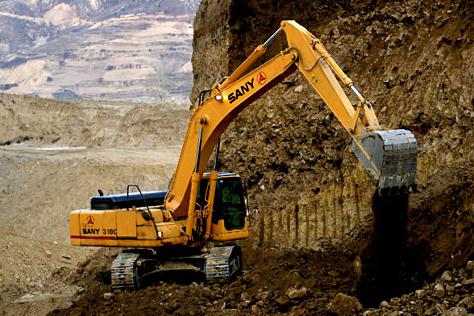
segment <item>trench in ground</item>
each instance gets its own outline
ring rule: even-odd
[[[411,292],[421,287],[425,281],[430,281],[422,257],[406,247],[407,241],[408,197],[408,193],[391,191],[374,192],[372,202],[372,209],[374,217],[374,228],[371,243],[362,257],[363,266],[362,275],[357,287],[357,295],[364,307],[377,307],[382,300],[388,300],[392,297],[398,297],[403,294]]]

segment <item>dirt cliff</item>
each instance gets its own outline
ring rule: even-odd
[[[472,173],[468,172],[474,160],[474,136],[472,130],[474,118],[473,60],[472,1],[407,1],[403,2],[351,1],[212,1],[203,1],[196,16],[193,61],[195,83],[192,97],[230,73],[257,45],[263,43],[277,28],[281,19],[294,19],[319,38],[348,75],[355,81],[367,98],[375,102],[375,111],[385,128],[406,128],[415,132],[419,145],[418,177],[419,193],[411,195],[408,218],[408,237],[413,250],[423,248],[427,253],[443,244],[442,251],[424,257],[426,269],[431,276],[439,272],[441,267],[454,264],[448,259],[459,247],[467,249],[459,264],[473,253],[466,237],[473,229],[471,218],[474,207],[471,198],[463,193],[472,190]],[[295,73],[246,109],[225,133],[222,150],[224,168],[241,172],[247,179],[252,207],[258,207],[262,215],[257,231],[259,244],[285,247],[318,247],[321,237],[341,237],[361,223],[370,222],[372,185],[349,149],[349,138],[342,127],[301,75]],[[440,194],[449,190],[450,183],[457,183],[456,203],[444,207],[456,209],[455,220],[445,222],[442,230],[438,228],[437,201],[428,194],[437,187]],[[419,201],[427,194],[422,208]],[[416,224],[421,220],[424,224],[423,228]]]

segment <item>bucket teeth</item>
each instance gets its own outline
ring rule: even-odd
[[[400,130],[378,131],[368,133],[358,137],[357,141],[353,141],[352,148],[356,156],[376,181],[379,190],[393,188],[408,188],[416,186],[416,177],[417,155],[418,153],[416,140],[413,134],[408,130],[398,129]]]

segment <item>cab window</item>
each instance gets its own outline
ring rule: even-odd
[[[220,215],[224,220],[224,225],[227,230],[237,229],[241,229],[244,227],[246,214],[245,209],[245,203],[240,178],[223,178],[218,180],[218,198],[219,202],[216,206],[219,210]]]

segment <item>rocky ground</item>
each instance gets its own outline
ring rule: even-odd
[[[473,294],[474,278],[474,261],[468,261],[465,266],[458,269],[447,270],[442,273],[441,277],[437,278],[434,282],[426,285],[412,293],[405,294],[400,297],[395,297],[387,301],[380,301],[378,310],[368,310],[363,314],[368,315],[398,315],[401,313],[405,314],[424,315],[467,315],[474,311],[474,298]]]
[[[110,293],[108,275],[103,273],[110,265],[110,254],[102,254],[97,256],[81,271],[75,277],[80,281],[90,277],[91,269],[95,281],[87,284],[87,289],[83,297],[68,309],[55,311],[51,314],[68,315],[78,315],[82,313],[94,313],[98,311],[108,315],[117,314],[144,314],[153,313],[187,315],[192,314],[197,315],[221,313],[235,315],[255,313],[262,314],[285,312],[295,312],[301,314],[306,312],[325,313],[325,308],[321,308],[321,302],[326,302],[340,290],[350,292],[356,279],[352,264],[337,253],[337,249],[326,253],[311,250],[295,251],[281,251],[274,249],[252,248],[249,244],[245,249],[244,259],[246,263],[244,274],[233,283],[225,285],[218,284],[210,285],[185,280],[184,283],[164,283],[159,281],[138,292],[122,292]]]

